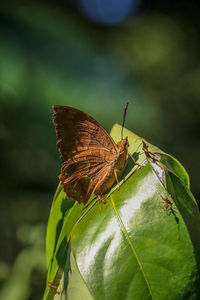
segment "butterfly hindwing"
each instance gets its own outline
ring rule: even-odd
[[[101,183],[101,179],[104,174],[108,174],[112,169],[112,164],[108,165],[106,161],[97,156],[93,155],[85,156],[85,160],[82,160],[82,158],[79,154],[76,160],[70,159],[63,164],[61,171],[60,180],[65,192],[67,193],[68,197],[71,197],[75,199],[80,203],[86,203],[90,197],[96,190]]]

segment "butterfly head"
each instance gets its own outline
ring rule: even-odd
[[[120,152],[123,152],[128,150],[129,145],[128,141],[128,137],[125,138],[121,140],[121,141],[117,143],[117,146]]]
[[[121,140],[121,141],[117,143],[117,147],[119,152],[118,153],[118,158],[116,162],[116,169],[120,170],[124,168],[126,161],[128,149],[129,144],[128,141],[128,137],[125,138]]]

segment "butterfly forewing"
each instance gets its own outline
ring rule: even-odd
[[[54,114],[53,119],[56,130],[57,135],[60,140],[58,142],[58,147],[61,153],[61,157],[64,162],[71,157],[72,152],[78,152],[88,148],[88,146],[92,147],[102,147],[106,148],[116,154],[117,150],[116,145],[112,139],[101,125],[95,120],[91,117],[85,113],[79,110],[66,106],[55,105],[54,108]]]
[[[73,108],[65,106],[54,106],[54,112],[53,121],[56,128],[56,132],[59,139],[57,145],[60,152],[63,163],[61,170],[61,174],[59,178],[64,189],[68,197],[71,197],[75,199],[80,203],[86,204],[92,193],[99,190],[102,184],[109,176],[110,172],[111,172],[117,157],[118,151],[117,147],[113,140],[101,125],[91,117],[83,112]],[[107,181],[103,190],[106,190],[106,186],[114,184],[114,176]]]

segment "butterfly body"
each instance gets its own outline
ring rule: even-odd
[[[90,116],[83,112],[71,107],[56,105],[54,108],[54,114],[53,121],[56,128],[56,132],[59,139],[57,143],[58,148],[61,154],[61,158],[63,162],[59,178],[64,190],[68,197],[72,197],[80,203],[86,204],[92,194],[101,195],[105,193],[114,183],[116,179],[116,172],[124,168],[126,161],[128,145],[127,137],[116,144],[111,137],[99,123]]]

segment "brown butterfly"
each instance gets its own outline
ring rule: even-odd
[[[117,172],[124,168],[127,156],[128,146],[128,138],[123,139],[116,144],[112,138],[100,124],[89,115],[77,109],[71,107],[59,105],[53,106],[54,112],[53,120],[56,130],[56,134],[59,139],[57,143],[58,148],[61,154],[61,158],[63,162],[59,178],[62,186],[68,197],[72,197],[80,203],[86,204],[92,194],[97,195],[99,200],[106,203],[102,196],[114,183],[116,179],[118,184]],[[126,106],[123,123],[124,123],[127,108]]]

